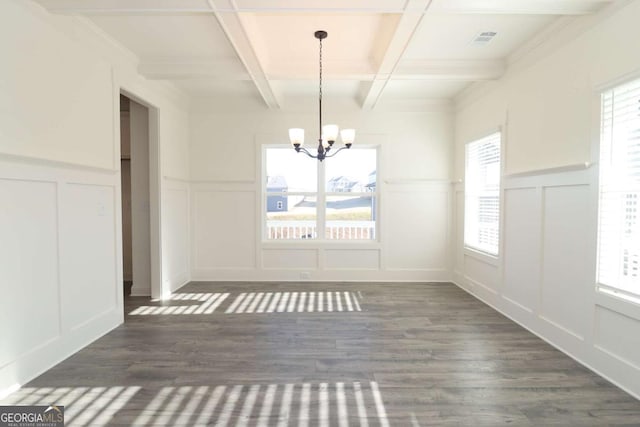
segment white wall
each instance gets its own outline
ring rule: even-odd
[[[163,256],[162,271],[163,286],[166,293],[178,289],[190,280],[190,255],[191,251],[190,242],[190,183],[189,140],[189,114],[187,110],[167,106],[161,122],[162,168],[162,252]]]
[[[30,1],[0,1],[0,54],[3,58],[0,70],[0,224],[0,334],[0,394],[11,387],[23,384],[123,322],[120,178],[119,97],[121,88],[145,100],[156,109],[160,117],[161,159],[163,152],[180,155],[163,159],[162,168],[187,176],[188,154],[185,149],[188,131],[185,118],[187,105],[181,94],[166,86],[145,81],[135,71],[135,58],[114,43],[105,39],[86,20],[51,15]],[[188,251],[188,244],[183,242],[182,250]],[[162,224],[168,231],[172,225]],[[171,259],[162,262],[180,262]]]
[[[498,82],[479,87],[460,99],[455,124],[456,136],[455,177],[461,179],[464,173],[464,144],[501,126],[504,132],[501,253],[497,260],[476,256],[463,248],[463,224],[464,196],[462,183],[455,186],[455,229],[454,278],[459,285],[598,372],[634,394],[640,397],[640,309],[638,305],[597,292],[595,288],[597,209],[597,164],[585,169],[585,162],[597,162],[600,89],[633,75],[640,76],[640,56],[631,42],[640,39],[640,2],[634,1],[619,9],[611,8],[594,17],[581,18],[511,66],[506,76]]]
[[[380,191],[379,242],[339,242],[291,241],[261,242],[261,157],[263,144],[288,144],[288,128],[297,125],[307,128],[312,141],[318,113],[303,113],[252,111],[240,113],[226,113],[217,111],[203,101],[191,114],[192,193],[191,197],[192,277],[198,280],[300,280],[305,277],[311,280],[448,280],[450,276],[449,254],[450,176],[452,138],[452,114],[446,111],[426,113],[366,113],[346,110],[335,119],[339,124],[358,128],[357,143],[380,146],[380,165],[378,176]]]
[[[35,6],[21,5],[16,1],[4,1],[2,5],[2,25],[0,29],[0,50],[3,54],[0,113],[0,149],[2,153],[75,163],[104,168],[114,168],[114,130],[112,121],[103,119],[112,117],[113,102],[111,85],[104,82],[111,82],[111,67],[107,61],[90,53],[86,47],[76,43],[70,43],[69,35],[62,32],[51,22]],[[42,77],[46,69],[46,78]]]
[[[163,185],[162,216],[162,251],[163,255],[162,274],[165,289],[165,293],[174,291],[181,287],[189,281],[191,276],[190,265],[190,186],[187,180],[173,180],[165,178]]]

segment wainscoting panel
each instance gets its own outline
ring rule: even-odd
[[[72,329],[84,326],[88,322],[116,308],[118,290],[114,290],[114,284],[117,280],[116,273],[115,244],[115,190],[113,186],[92,184],[68,184],[63,186],[61,193],[61,280],[64,284],[62,292],[63,329]]]
[[[3,295],[0,299],[0,373],[9,364],[46,343],[59,337],[61,332],[60,323],[57,219],[57,182],[52,182],[4,179],[0,178],[0,198],[2,207],[0,211],[0,291]]]
[[[472,258],[464,248],[461,235],[455,239],[454,280],[461,287],[629,392],[640,399],[640,305],[619,297],[596,290],[595,275],[597,219],[597,169],[582,165],[505,177],[503,182],[502,253],[497,263],[478,257]],[[462,233],[463,208],[462,185],[457,185],[454,219],[458,220],[457,233]],[[503,274],[489,275],[492,269]]]
[[[449,222],[450,210],[449,205],[450,183],[436,184],[429,183],[422,185],[412,183],[405,185],[393,185],[381,202],[383,207],[381,230],[384,241],[386,267],[391,270],[447,270],[449,262]]]
[[[162,233],[163,280],[170,283],[168,287],[171,291],[175,291],[189,281],[190,275],[190,247],[189,243],[190,229],[189,225],[190,217],[189,206],[190,202],[189,183],[177,180],[165,178],[163,187],[162,208],[162,222],[163,226]]]
[[[117,232],[120,219],[119,174],[115,171],[26,158],[5,158],[0,156],[0,290],[0,394],[25,383],[77,351],[122,322],[123,316],[122,278],[119,242]]]
[[[491,263],[485,261],[483,256],[477,256],[467,253],[464,257],[464,269],[467,280],[470,281],[472,286],[477,287],[479,292],[484,292],[495,295],[498,295],[499,279],[499,270],[497,266]]]
[[[378,240],[367,240],[263,239],[261,197],[258,183],[246,181],[192,181],[191,188],[192,280],[235,281],[444,281],[450,280],[450,223],[451,183],[447,181],[415,180],[381,183],[378,221]]]
[[[632,318],[602,306],[596,306],[595,328],[594,343],[597,348],[639,372],[640,370],[640,335],[638,332],[640,329],[640,320]]]
[[[454,186],[453,206],[452,243],[453,248],[452,252],[453,262],[452,260],[454,275],[461,275],[464,270],[464,192],[462,183],[456,183]]]
[[[504,273],[503,296],[524,311],[530,313],[538,309],[541,266],[541,249],[540,234],[541,222],[539,192],[534,188],[522,188],[520,189],[509,189],[504,192],[504,229],[502,234],[504,241]]]
[[[579,339],[583,339],[587,325],[588,306],[586,304],[585,284],[595,279],[586,276],[587,254],[587,246],[590,240],[589,233],[594,231],[590,230],[589,223],[589,187],[585,185],[572,186],[548,187],[544,189],[543,232],[543,261],[540,314],[546,320]]]
[[[315,249],[299,249],[263,249],[262,254],[262,260],[263,268],[268,269],[287,269],[310,270],[314,270],[318,269],[318,251]]]
[[[363,249],[329,249],[325,251],[325,265],[327,269],[344,270],[378,270],[380,267],[380,251],[376,249],[369,250]]]
[[[256,268],[255,243],[257,230],[255,226],[256,202],[255,192],[249,191],[223,191],[194,188],[194,219],[193,244],[196,270],[237,269],[252,269]]]

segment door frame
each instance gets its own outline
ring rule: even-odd
[[[120,85],[117,91],[117,100],[122,95],[148,108],[149,144],[149,195],[150,247],[151,299],[163,299],[170,295],[170,289],[164,289],[162,278],[162,239],[161,196],[162,192],[161,183],[160,117],[160,109],[140,96]],[[122,245],[122,220],[118,225],[118,230],[120,237],[120,245]],[[118,122],[117,145],[119,151],[120,143],[119,124]],[[120,277],[124,277],[122,263],[120,263]],[[122,172],[118,169],[118,174]]]

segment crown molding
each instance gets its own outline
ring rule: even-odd
[[[509,55],[506,62],[507,67],[503,76],[495,82],[477,82],[466,88],[454,98],[455,107],[457,111],[461,110],[485,96],[496,88],[496,84],[532,66],[590,30],[599,24],[625,8],[636,0],[620,0],[611,3],[593,15],[574,17],[565,16],[559,18],[553,23],[522,46]]]

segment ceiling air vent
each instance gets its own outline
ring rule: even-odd
[[[497,34],[497,32],[491,31],[484,31],[479,33],[478,33],[474,38],[471,43],[475,45],[485,45],[492,41],[493,39]]]

